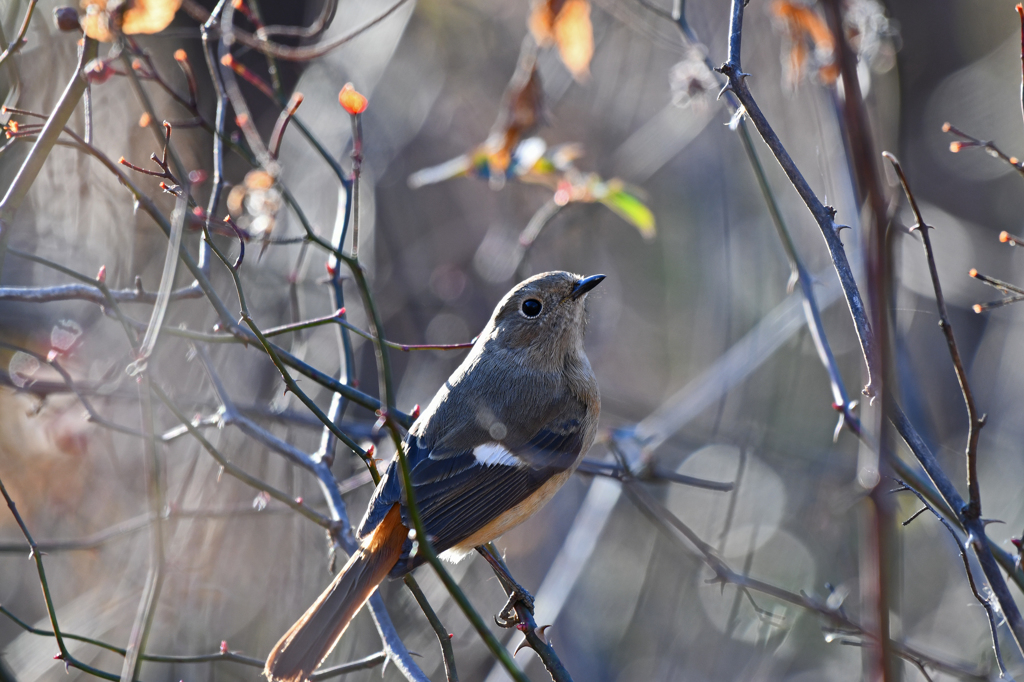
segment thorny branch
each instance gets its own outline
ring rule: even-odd
[[[863,438],[859,419],[854,412],[858,403],[850,398],[830,344],[825,333],[820,310],[814,291],[814,280],[799,254],[756,150],[742,110],[742,106],[727,86],[722,90],[723,98],[735,120],[742,144],[789,262],[791,271],[789,286],[790,291],[796,284],[800,286],[807,324],[820,359],[828,374],[833,396],[833,408],[840,414],[832,439],[837,440],[844,426],[848,426],[856,436]],[[679,30],[685,42],[695,49],[699,49],[700,41],[687,21],[685,13],[685,3],[677,1],[672,12],[668,12],[643,0],[639,0],[647,9],[673,22]],[[717,70],[709,57],[705,55],[702,61],[709,72],[713,73]]]
[[[911,206],[916,221],[910,232],[920,231],[939,314],[939,325],[946,339],[950,354],[967,409],[969,422],[968,439],[966,450],[966,465],[969,496],[967,509],[961,512],[972,518],[981,516],[981,504],[977,465],[977,451],[980,432],[985,422],[985,417],[978,412],[948,314],[935,262],[934,253],[928,230],[934,229],[926,223],[900,164],[894,155],[888,152],[883,152],[883,156],[890,161],[899,178],[901,184]]]
[[[224,266],[234,274],[240,304],[243,310],[243,321],[249,326],[248,330],[242,327],[232,319],[224,305],[210,286],[208,278],[209,272],[208,262],[201,257],[198,265],[185,250],[173,250],[175,258],[180,257],[186,264],[196,277],[196,286],[179,291],[180,297],[191,297],[205,294],[220,316],[222,328],[229,331],[224,336],[231,336],[240,341],[250,343],[257,341],[256,345],[272,358],[287,383],[289,378],[285,366],[289,366],[312,378],[332,390],[339,406],[343,406],[345,402],[338,398],[342,396],[370,409],[380,409],[384,423],[395,439],[400,461],[403,465],[403,473],[407,475],[399,435],[399,425],[408,425],[412,420],[398,412],[394,405],[394,394],[386,348],[406,350],[427,346],[403,346],[385,341],[380,317],[360,265],[357,259],[358,250],[357,241],[349,257],[341,253],[344,243],[344,239],[333,244],[326,243],[316,235],[310,226],[299,213],[300,217],[308,234],[307,239],[337,256],[352,268],[355,281],[361,295],[372,318],[373,332],[362,332],[338,317],[343,335],[348,331],[362,334],[373,342],[377,356],[381,387],[382,402],[376,404],[367,396],[358,393],[351,385],[350,369],[351,365],[346,356],[345,375],[336,379],[326,376],[287,353],[282,349],[266,341],[269,329],[261,333],[247,313],[240,281],[237,276],[240,262],[233,266],[224,259]],[[178,419],[182,424],[182,428],[206,449],[222,466],[228,473],[265,492],[294,510],[335,532],[341,528],[345,530],[350,529],[343,507],[336,506],[340,499],[331,493],[331,489],[337,491],[337,484],[329,469],[330,460],[322,456],[314,459],[304,453],[298,452],[280,440],[272,440],[273,436],[250,421],[245,420],[231,402],[219,381],[207,357],[204,361],[210,371],[210,377],[223,406],[221,418],[227,423],[237,424],[250,436],[281,453],[292,457],[315,473],[324,487],[332,518],[328,519],[300,502],[291,499],[284,493],[275,490],[254,477],[249,476],[226,460],[200,433],[197,421],[187,419],[158,385],[154,384],[145,392],[152,392]],[[405,0],[400,0],[369,24],[333,43],[312,48],[288,48],[274,44],[266,40],[267,35],[286,33],[273,27],[261,28],[253,35],[248,34],[233,27],[230,21],[230,10],[225,13],[228,20],[222,23],[222,46],[230,36],[241,43],[261,50],[270,55],[282,58],[311,58],[323,53],[316,50],[324,51],[334,48],[387,17],[402,5]],[[117,291],[107,290],[103,287],[89,283],[73,289],[63,289],[59,287],[39,288],[34,289],[24,288],[8,292],[12,300],[34,301],[45,300],[64,300],[68,298],[78,298],[102,305],[113,304],[114,309],[120,314],[116,304],[120,302],[152,302],[141,288],[134,292],[129,290]],[[226,96],[221,91],[214,137],[216,150],[214,156],[217,169],[215,174],[217,190],[211,198],[210,206],[206,213],[206,237],[201,248],[201,254],[214,245],[210,236],[210,221],[217,210],[220,189],[223,185],[221,156],[223,152],[224,114]],[[788,600],[827,615],[824,606],[813,607],[814,601],[809,598],[793,595],[733,573],[722,563],[716,571],[722,570],[725,577],[738,586],[762,591],[780,598],[788,596]],[[350,670],[362,669],[351,666],[366,664],[362,667],[379,664],[387,658],[394,660],[401,657],[391,648],[396,638],[393,629],[384,628],[381,633],[385,640],[385,651],[360,661],[321,671],[315,675],[313,679],[321,679],[332,674],[341,674]],[[479,618],[465,598],[451,580],[440,566],[429,545],[429,538],[424,537],[419,548],[427,553],[428,561],[433,564],[439,575],[452,592],[453,596],[484,636],[484,631],[473,617]],[[53,627],[53,633],[38,633],[56,637],[64,654],[64,649],[49,596],[42,570],[42,563],[32,539],[17,513],[12,502],[4,489],[4,495],[19,522],[33,552],[37,565]],[[340,420],[343,407],[335,408],[333,402],[330,416],[317,413],[324,425],[324,433],[334,437],[340,437],[344,434],[340,427]],[[165,217],[156,210],[150,201],[129,182],[125,182],[145,210],[151,213],[158,224],[168,234],[172,231]],[[900,653],[917,666],[922,666],[926,663],[940,669],[945,669],[958,674],[965,674],[963,670],[948,666],[930,659],[909,649],[900,648]],[[541,637],[537,638],[538,631],[528,611],[524,610],[518,615],[527,628],[526,635],[529,642],[531,635],[537,640],[529,643],[540,653],[547,644],[542,637],[543,629],[540,630]],[[834,391],[839,385],[841,399],[837,408],[847,415],[853,404],[845,398],[845,391],[841,390],[841,377],[837,382],[838,372],[834,372],[835,362],[828,352],[829,358],[823,358],[832,378]],[[743,74],[739,72],[739,50],[741,26],[738,20],[733,25],[733,32],[735,55],[735,62],[731,57],[729,62],[735,64],[736,70],[730,74],[723,70],[730,79],[730,84],[737,77],[742,85]],[[296,124],[324,156],[344,185],[346,180],[333,159],[309,136],[308,132],[296,118]],[[628,476],[629,470],[624,467],[604,467],[595,464],[593,472],[620,477]],[[679,475],[651,468],[648,472],[650,478],[693,483],[692,481],[683,481]],[[204,19],[209,19],[208,25],[204,26],[204,40],[208,32],[217,33],[216,23],[218,12],[225,7],[223,1],[212,14],[206,14]],[[191,661],[208,660],[236,660],[230,652],[221,652],[217,654],[195,657],[191,657]],[[51,124],[54,118],[52,114],[46,126],[36,142],[33,153],[39,148],[44,158],[48,148],[39,147],[48,132],[53,130]],[[92,149],[87,136],[86,140],[79,140],[79,148],[103,161],[103,158]],[[369,604],[376,618],[386,614],[380,607],[380,597],[375,597]],[[0,224],[0,242],[5,243],[9,230],[6,221]],[[870,330],[865,327],[860,336],[868,358],[867,347]],[[729,484],[710,482],[697,482],[716,489],[728,489]],[[849,272],[849,265],[841,266],[834,253],[833,258],[842,280],[844,271]],[[186,0],[186,9],[194,13],[206,13],[201,8]],[[627,488],[631,490],[633,495],[640,495],[635,491],[642,491],[629,476]],[[841,250],[842,245],[838,240],[838,226],[831,220],[833,216],[829,215],[830,224],[836,234],[835,240]],[[810,307],[816,312],[813,296],[805,290],[805,299]],[[820,328],[820,315],[809,315],[817,320],[812,326],[812,331]],[[161,660],[161,657],[141,654],[139,660]],[[328,16],[328,5],[332,5],[329,14],[333,16],[333,3],[325,3],[323,18]],[[107,679],[118,679],[110,674],[89,670]],[[6,199],[0,206],[0,218],[4,218],[8,215],[3,210],[7,203]],[[181,101],[188,107],[196,109],[194,94],[190,102]],[[276,135],[276,144],[270,146],[276,157],[277,146],[280,142],[280,135]],[[162,657],[166,659],[174,658],[176,662],[187,662],[188,657]],[[69,387],[74,391],[74,382],[62,373]],[[804,284],[806,272],[801,273],[797,267],[799,280]],[[509,669],[518,679],[522,676],[512,665]],[[694,542],[703,553],[707,549],[706,544]],[[417,679],[414,665],[414,672],[405,672],[410,679]],[[262,661],[248,659],[245,663],[262,665]],[[315,34],[320,29],[315,25],[309,29],[309,34]],[[137,434],[153,440],[154,436],[151,430],[148,434]],[[677,532],[682,532],[679,524],[670,522]],[[792,261],[796,250],[786,250]],[[444,653],[446,666],[449,661],[450,651]],[[454,679],[454,664],[449,673],[449,679]],[[415,515],[415,501],[410,499],[410,505]],[[713,554],[707,553],[705,558],[710,564]],[[435,625],[435,630],[441,639],[442,630]],[[826,213],[830,213],[830,208],[817,205]],[[58,136],[63,127],[63,123],[55,129]],[[848,292],[851,308],[854,309],[854,301]],[[220,79],[216,73],[213,80],[219,85]],[[734,3],[734,8],[739,5],[739,13],[742,14],[742,6],[738,3]],[[120,180],[124,176],[117,171],[113,170]],[[685,23],[680,16],[680,26],[685,29]],[[56,139],[56,135],[48,144],[51,148]],[[353,227],[354,237],[357,232],[357,221]],[[163,171],[168,174],[165,157]],[[356,196],[351,196],[352,200],[350,204],[356,204]],[[464,347],[469,344],[457,344],[451,347]],[[211,71],[217,70],[211,59]],[[342,544],[352,548],[351,544],[341,540]],[[763,173],[758,173],[759,182],[763,179]],[[358,221],[358,213],[356,210],[353,220]],[[6,289],[0,289],[1,300]],[[492,643],[485,635],[485,639],[493,649]],[[354,452],[360,453],[359,447],[355,445]],[[425,605],[424,610],[429,614],[429,605]],[[860,634],[867,638],[868,634],[858,630]],[[816,209],[808,202],[813,214]],[[826,230],[824,223],[820,223],[825,234]],[[342,310],[343,304],[339,301],[338,308]],[[848,624],[852,628],[857,629],[856,624]],[[826,241],[832,246],[827,233]],[[23,169],[30,168],[27,161]],[[2,257],[2,244],[0,244],[0,257]],[[685,531],[683,535],[693,541]],[[326,467],[318,467],[317,464],[326,464]],[[417,520],[417,530],[422,530]],[[190,80],[190,92],[194,92]],[[293,329],[302,328],[297,325],[293,325]],[[54,365],[54,369],[60,370],[58,365]],[[70,662],[71,665],[80,665],[75,662]],[[545,666],[550,661],[545,658]],[[229,80],[231,75],[224,73]],[[290,117],[283,119],[287,123]],[[151,517],[147,523],[153,522]],[[855,283],[852,290],[856,291]],[[898,649],[901,645],[894,644]],[[848,421],[853,418],[850,414]],[[92,292],[99,291],[98,295]],[[108,167],[112,165],[107,161]],[[517,611],[522,607],[517,606]]]
[[[272,42],[266,39],[267,31],[254,35],[229,25],[221,28],[222,36],[229,36],[232,40],[276,58],[292,61],[308,61],[322,56],[353,40],[389,17],[408,1],[398,0],[374,18],[336,39],[325,44],[300,47],[291,47]],[[182,9],[199,22],[204,23],[210,18],[211,14],[194,0],[183,0]]]
[[[714,550],[686,525],[652,497],[634,479],[624,478],[623,490],[641,512],[651,520],[658,529],[688,552],[696,548],[698,557],[716,574],[713,582],[720,584],[730,584],[745,592],[754,591],[819,614],[831,624],[829,632],[838,632],[871,641],[875,635],[851,619],[839,608],[832,608],[825,603],[809,595],[794,593],[734,571],[718,557]],[[965,679],[982,680],[987,678],[983,672],[942,661],[900,642],[891,641],[890,645],[896,654],[917,666],[927,665],[937,670]],[[773,617],[770,613],[759,608],[751,597],[750,601],[761,617]]]
[[[867,312],[839,235],[842,226],[835,222],[835,209],[822,204],[787,151],[753,98],[746,81],[747,74],[741,70],[740,51],[742,31],[743,3],[733,0],[732,5],[729,46],[729,60],[716,69],[728,78],[726,87],[739,101],[745,112],[771,151],[817,223],[824,238],[837,273],[858,332],[858,336],[864,356],[869,359],[875,357],[874,342],[868,321]],[[872,397],[876,394],[875,378],[872,368],[868,366],[869,381],[864,390],[865,395]]]
[[[11,56],[19,51],[27,42],[25,38],[28,28],[36,7],[38,0],[30,0],[27,7],[25,16],[18,33],[10,44],[0,56],[0,65],[7,61]]]
[[[871,378],[865,390],[870,395],[875,393],[876,372],[871,367],[875,343],[864,305],[838,233],[839,226],[834,221],[834,210],[822,204],[808,184],[756,103],[748,87],[739,62],[739,40],[742,32],[743,0],[733,0],[730,28],[730,45],[729,60],[718,69],[729,79],[728,88],[740,101],[751,120],[810,211],[822,232],[848,302]],[[983,522],[979,518],[964,514],[965,503],[912,424],[906,417],[895,399],[886,401],[886,415],[917,458],[950,508],[956,510],[961,525],[976,540],[974,544],[981,566],[998,601],[1019,649],[1024,651],[1024,619],[1010,594],[986,536]]]
[[[932,506],[924,496],[901,480],[895,479],[900,487],[891,492],[897,492],[908,491],[915,495],[923,505],[922,509],[902,523],[906,526],[921,514],[929,510],[942,524],[953,538],[963,563],[968,582],[975,599],[983,606],[987,615],[994,654],[1000,671],[1000,676],[1006,676],[1006,667],[1003,660],[997,634],[998,620],[996,614],[997,605],[993,605],[990,601],[979,592],[970,565],[969,558],[959,537],[952,525]]]

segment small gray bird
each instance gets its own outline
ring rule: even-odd
[[[583,348],[586,295],[606,277],[602,274],[584,278],[565,272],[545,272],[518,284],[500,301],[469,354],[441,388],[411,428],[404,444],[411,471],[414,498],[433,546],[446,560],[457,561],[527,519],[555,494],[566,481],[594,441],[601,406],[597,382]],[[356,533],[362,544],[321,596],[278,642],[267,659],[264,674],[274,682],[304,682],[336,645],[351,620],[385,577],[401,577],[424,561],[421,553],[411,557],[410,518],[398,463],[394,456],[379,483]]]

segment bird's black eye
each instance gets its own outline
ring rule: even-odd
[[[528,317],[535,317],[541,313],[542,305],[540,301],[531,298],[524,301],[522,305],[522,312]]]

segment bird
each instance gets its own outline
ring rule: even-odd
[[[410,468],[413,497],[429,540],[442,559],[455,562],[529,518],[565,484],[595,439],[600,411],[599,385],[584,350],[586,294],[603,281],[606,275],[580,276],[562,270],[538,274],[514,286],[497,304],[489,320],[466,357],[411,426],[402,446]],[[264,675],[273,682],[305,682],[338,642],[351,620],[386,577],[400,578],[425,561],[422,552],[413,552],[408,501],[396,452],[389,462],[355,534],[361,545],[321,595],[280,639],[267,658]]]

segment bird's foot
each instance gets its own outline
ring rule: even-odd
[[[504,607],[495,618],[496,624],[503,628],[510,628],[515,627],[521,622],[515,606],[519,605],[526,609],[530,614],[534,614],[534,599],[532,595],[516,583],[513,588]]]

